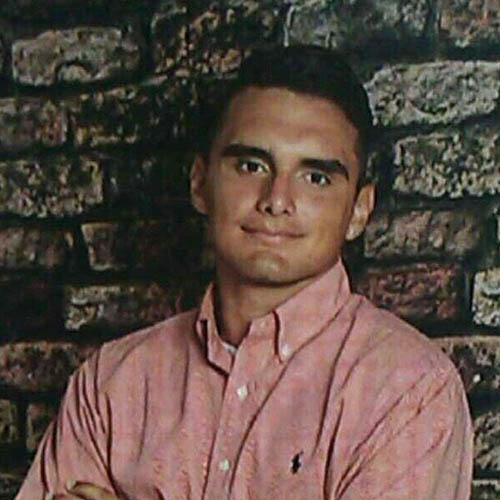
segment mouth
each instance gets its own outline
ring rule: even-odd
[[[292,231],[288,230],[276,229],[264,227],[243,225],[241,228],[244,233],[265,243],[276,244],[280,244],[292,240],[299,238],[302,234],[297,231]]]

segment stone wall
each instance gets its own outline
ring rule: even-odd
[[[379,207],[364,236],[346,254],[357,289],[426,331],[452,357],[462,374],[472,408],[476,432],[474,499],[500,499],[500,412],[500,52],[500,0],[347,0],[218,0],[2,0],[0,7],[0,319],[2,338],[0,349],[0,498],[12,498],[71,373],[100,342],[154,322],[192,305],[211,274],[209,256],[203,252],[202,222],[188,206],[187,174],[191,159],[190,143],[197,124],[197,109],[220,81],[237,67],[242,56],[257,46],[308,42],[340,48],[356,66],[369,91],[380,137],[370,161],[379,185]]]

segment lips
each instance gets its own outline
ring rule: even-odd
[[[271,228],[266,226],[252,225],[242,225],[241,227],[244,232],[249,235],[260,239],[267,242],[275,243],[282,242],[286,240],[299,238],[303,234],[297,230],[284,229],[278,228]]]

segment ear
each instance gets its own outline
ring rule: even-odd
[[[346,240],[351,241],[358,237],[362,233],[368,222],[369,217],[373,210],[375,201],[375,188],[373,184],[365,184],[360,190],[357,196],[349,224],[346,233]]]
[[[190,184],[191,202],[194,208],[201,214],[207,215],[208,209],[206,190],[207,164],[201,155],[196,155],[191,167],[190,176]]]

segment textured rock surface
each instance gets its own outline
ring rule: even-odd
[[[493,480],[484,479],[482,480],[477,480],[473,481],[472,488],[472,493],[471,500],[496,500],[500,499],[500,481],[492,479]]]
[[[466,2],[459,0],[441,0],[439,7],[440,21],[439,28],[441,32],[441,37],[450,45],[455,48],[486,47],[500,43],[500,2],[497,0],[473,0]]]
[[[36,38],[27,40],[17,40],[12,47],[12,71],[14,79],[21,84],[40,86],[52,85],[59,82],[77,83],[84,83],[112,78],[116,78],[136,69],[140,60],[140,50],[134,35],[126,29],[122,30],[115,28],[93,27],[86,27],[57,31],[48,31],[43,33]]]
[[[195,261],[200,243],[199,239],[194,232],[190,234],[188,221],[181,222],[170,219],[162,221],[148,221],[113,223],[94,223],[82,225],[82,232],[87,246],[90,266],[95,271],[129,269],[144,269],[170,271],[177,266],[183,269],[185,274],[190,261]]]
[[[365,256],[379,258],[438,256],[445,254],[457,257],[463,257],[476,247],[481,237],[481,227],[479,218],[470,212],[450,211],[434,212],[430,210],[423,210],[393,215],[389,213],[379,214],[372,219],[366,229],[364,241]]]
[[[161,73],[169,71],[173,71],[179,74],[188,74],[187,62],[188,58],[188,53],[187,26],[189,21],[187,3],[182,0],[161,0],[159,5],[151,21],[152,53],[156,73]]]
[[[393,187],[398,193],[423,195],[434,198],[444,197],[457,198],[468,196],[492,195],[500,193],[500,133],[496,127],[473,126],[463,132],[437,133],[426,135],[418,135],[402,139],[394,145],[396,168]]]
[[[186,75],[192,73],[219,76],[235,70],[241,61],[243,55],[248,53],[251,49],[265,45],[279,42],[283,35],[283,17],[279,15],[281,5],[277,2],[260,3],[253,0],[235,0],[226,2],[193,2],[186,11],[186,4],[179,1],[163,3],[152,22],[152,32],[154,40],[154,49],[153,56],[156,63],[156,72],[163,72],[174,68],[177,73]]]
[[[484,325],[493,327],[500,326],[500,267],[476,273],[474,277],[473,298],[472,309],[474,314],[473,319],[476,324]]]
[[[3,340],[10,340],[26,334],[33,334],[37,336],[56,333],[62,330],[63,325],[62,316],[62,304],[63,294],[59,286],[46,279],[42,282],[38,280],[31,280],[21,277],[8,276],[0,278],[0,317],[0,327]]]
[[[459,370],[466,389],[470,396],[491,394],[495,401],[498,397],[497,393],[500,389],[500,373],[497,366],[500,362],[500,337],[490,336],[478,336],[476,337],[451,337],[434,340],[453,361]]]
[[[29,452],[35,452],[48,425],[55,417],[57,413],[57,408],[53,405],[42,403],[32,403],[28,405],[26,419],[26,447]]]
[[[79,330],[83,328],[104,328],[113,330],[122,329],[131,329],[156,322],[166,318],[172,314],[171,299],[167,291],[155,283],[151,284],[126,284],[102,286],[66,287],[65,326],[70,330]]]
[[[292,11],[289,31],[290,41],[294,43],[312,43],[336,48],[341,50],[360,49],[364,48],[370,50],[377,48],[377,44],[402,43],[420,40],[424,36],[431,5],[424,0],[414,0],[408,1],[398,0],[366,1],[356,0],[348,2],[331,2],[327,0],[313,2],[297,2]]]
[[[414,124],[433,124],[456,123],[474,115],[488,114],[495,110],[499,96],[500,82],[500,62],[444,61],[429,63],[391,66],[380,69],[366,85],[376,123],[385,126],[398,126]]]
[[[33,216],[39,217],[73,215],[81,213],[103,203],[103,171],[98,161],[89,157],[81,156],[77,162],[63,155],[59,155],[51,158],[24,160],[0,161],[0,213],[8,213],[26,217]]]
[[[70,113],[75,145],[91,147],[123,144],[133,144],[144,140],[164,142],[169,138],[173,139],[182,134],[185,127],[184,118],[186,105],[181,83],[161,77],[153,79],[137,85],[130,85],[116,88],[111,90],[82,95],[77,99],[69,100],[65,103]]]
[[[0,444],[6,444],[16,442],[20,437],[18,430],[18,413],[16,404],[10,400],[0,399]]]
[[[2,98],[0,102],[0,151],[15,152],[37,146],[51,147],[64,145],[67,137],[68,125],[67,115],[64,110],[51,101],[34,98]]]
[[[389,269],[369,269],[355,281],[354,288],[367,297],[380,307],[387,309],[399,316],[413,320],[426,321],[436,321],[457,319],[460,315],[461,305],[461,291],[463,278],[458,266],[445,266],[434,263],[426,263],[398,267],[394,266]]]
[[[500,413],[496,411],[490,411],[479,416],[474,420],[475,450],[475,466],[480,469],[492,471],[500,471]]]
[[[59,391],[65,388],[69,376],[94,349],[87,347],[83,347],[65,342],[50,343],[45,342],[28,343],[24,342],[0,346],[0,383],[18,390],[29,391]]]
[[[282,36],[283,30],[282,20],[278,15],[278,9],[273,8],[272,4],[263,5],[253,0],[228,1],[228,8],[220,8],[213,3],[210,9],[203,9],[191,22],[188,28],[189,44],[189,65],[196,73],[220,75],[235,70],[241,61],[242,57],[254,48],[265,45],[279,42]]]
[[[61,230],[21,227],[5,227],[0,223],[0,267],[10,269],[53,269],[61,267],[69,263],[73,246],[73,237],[70,232]]]

